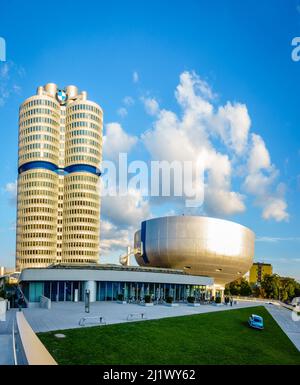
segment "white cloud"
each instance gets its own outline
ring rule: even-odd
[[[277,242],[286,242],[284,241],[292,242],[296,242],[300,241],[300,237],[283,237],[265,236],[258,236],[257,238],[256,236],[256,241],[259,242],[272,242],[270,243]]]
[[[207,82],[201,79],[196,73],[184,71],[180,76],[180,81],[175,91],[175,97],[181,109],[180,115],[172,111],[160,108],[155,99],[147,98],[143,99],[147,112],[155,116],[152,129],[145,132],[141,138],[152,159],[174,161],[174,160],[185,161],[189,160],[196,163],[200,158],[204,159],[206,172],[205,189],[205,212],[217,215],[229,215],[242,212],[246,210],[245,202],[246,196],[232,188],[232,178],[239,178],[245,192],[255,197],[255,204],[262,208],[262,215],[264,219],[273,219],[279,221],[288,219],[287,206],[284,197],[284,191],[279,191],[274,184],[280,173],[271,162],[271,157],[262,137],[254,133],[250,134],[251,121],[246,104],[228,102],[224,105],[215,106],[217,97]]]
[[[283,221],[288,221],[289,217],[289,215],[286,211],[287,207],[287,203],[281,198],[271,197],[266,201],[268,202],[264,205],[263,214],[263,218],[266,219],[274,219],[278,222]]]
[[[124,131],[122,127],[119,123],[114,122],[106,124],[106,133],[103,139],[103,156],[105,160],[109,160],[118,158],[119,153],[122,152],[127,153],[131,150],[138,140],[137,137],[131,136]]]
[[[17,196],[17,181],[13,181],[15,182],[10,182],[6,184],[2,190],[4,190],[5,193],[7,193],[9,201],[9,203],[13,206],[17,205],[16,204]]]
[[[142,101],[144,104],[145,109],[148,114],[154,116],[158,114],[159,112],[159,105],[155,98],[142,98]]]
[[[143,197],[139,191],[131,189],[126,196],[103,196],[102,201],[101,207],[102,215],[108,220],[115,225],[119,227],[125,228],[128,226],[139,228],[141,221],[150,216],[150,211],[149,202]]]
[[[282,221],[286,221],[289,219],[289,215],[287,211],[287,204],[284,198],[285,192],[285,186],[283,183],[279,183],[275,189],[273,187],[276,180],[278,178],[279,172],[271,162],[271,157],[261,136],[252,133],[251,137],[250,148],[250,152],[248,160],[248,174],[245,179],[243,186],[246,192],[255,196],[255,204],[262,208],[262,217],[267,220],[273,219],[278,222]]]
[[[123,118],[127,116],[128,112],[126,108],[122,107],[118,109],[117,114],[121,117]]]
[[[224,143],[230,148],[235,151],[238,155],[242,154],[245,150],[247,144],[249,129],[250,131],[251,121],[248,112],[247,107],[243,104],[237,103],[231,104],[230,102],[226,102],[228,103],[224,106],[219,107],[217,115],[215,122],[216,124],[216,128]]]
[[[25,72],[23,68],[18,66],[14,63],[10,61],[6,62],[0,64],[0,107],[4,105],[6,101],[10,96],[15,94],[20,95],[22,90],[21,85],[16,84],[24,75]]]
[[[6,192],[8,192],[11,196],[16,197],[17,193],[17,181],[13,181],[15,182],[10,182],[6,184],[4,188]]]
[[[139,192],[135,190],[130,190],[127,196],[122,197],[118,196],[114,197],[110,196],[106,196],[102,198],[101,211],[101,255],[111,256],[114,252],[118,251],[119,255],[126,252],[126,247],[129,246],[133,247],[133,239],[135,231],[139,229],[142,221],[151,217],[149,202],[143,198]]]
[[[139,81],[139,75],[137,71],[134,71],[132,77],[134,83],[138,83]]]
[[[100,238],[101,240],[100,244],[101,248],[101,255],[110,255],[113,251],[117,250],[125,250],[128,245],[132,245],[132,234],[129,233],[129,229],[120,229],[109,221],[107,220],[101,220]]]
[[[134,99],[130,96],[126,96],[125,98],[124,96],[123,103],[124,105],[128,107],[133,106],[135,103]]]
[[[269,170],[271,166],[270,156],[268,151],[263,140],[260,136],[256,134],[252,134],[251,137],[252,141],[250,154],[248,162],[249,170],[250,173],[254,173],[263,169]]]
[[[180,77],[180,84],[177,86],[175,94],[177,100],[182,109],[182,118],[173,112],[163,109],[157,115],[153,125],[153,129],[148,131],[142,135],[142,140],[154,160],[183,161],[192,161],[195,165],[200,159],[204,160],[207,176],[205,191],[205,209],[208,213],[212,213],[218,215],[227,215],[241,212],[245,210],[244,197],[237,192],[231,190],[231,162],[228,155],[220,153],[214,147],[210,139],[212,122],[215,118],[213,106],[209,100],[214,99],[214,94],[207,83],[203,81],[194,73],[184,72]]]

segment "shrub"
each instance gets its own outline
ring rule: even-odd
[[[145,301],[145,303],[151,303],[151,296],[149,295],[145,295],[144,299]]]
[[[216,303],[221,303],[221,297],[216,297],[215,302]]]
[[[173,297],[169,296],[166,298],[166,302],[170,304],[173,303]]]
[[[195,301],[195,297],[191,296],[187,297],[187,302],[190,303],[194,303]]]

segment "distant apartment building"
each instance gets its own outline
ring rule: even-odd
[[[16,264],[17,271],[31,267],[46,267],[56,262],[75,263],[97,263],[99,259],[100,227],[100,195],[97,187],[100,174],[100,164],[102,157],[102,135],[103,115],[101,107],[93,101],[88,100],[86,91],[79,93],[76,86],[68,86],[64,89],[59,89],[56,84],[50,83],[42,87],[38,87],[37,94],[26,99],[20,107],[19,116],[18,190]]]
[[[258,263],[253,263],[253,264],[250,270],[249,277],[249,283],[252,284],[258,284],[262,281],[264,276],[267,275],[272,275],[273,273],[273,269],[272,265],[267,263],[263,263],[257,262]]]

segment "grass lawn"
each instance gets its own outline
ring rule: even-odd
[[[121,324],[93,327],[60,331],[67,336],[63,339],[58,339],[53,335],[58,332],[38,333],[39,337],[59,364],[159,364],[296,364],[300,365],[300,353],[290,341],[263,306],[195,315]],[[253,313],[263,316],[265,321],[265,330],[261,331],[250,329],[247,323],[248,317]]]

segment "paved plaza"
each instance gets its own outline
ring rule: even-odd
[[[232,307],[228,306],[201,305],[198,307],[192,307],[182,303],[175,307],[169,307],[163,304],[147,307],[136,304],[119,304],[115,302],[96,302],[91,304],[90,310],[90,314],[85,313],[84,303],[80,302],[76,303],[72,302],[58,302],[53,304],[50,310],[38,308],[24,309],[24,313],[26,318],[35,332],[44,332],[54,330],[59,330],[76,328],[80,327],[79,320],[83,317],[104,317],[107,324],[112,324],[128,322],[128,315],[133,314],[139,314],[144,313],[147,320],[204,313],[219,311],[228,311],[234,309],[246,307],[252,307],[258,305],[251,302],[240,302]],[[94,322],[89,323],[88,326],[95,326],[95,319]]]
[[[13,352],[12,329],[13,325],[13,321],[15,318],[16,309],[11,309],[13,310],[9,310],[6,314],[6,322],[0,321],[0,365],[13,365],[14,363]]]

